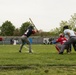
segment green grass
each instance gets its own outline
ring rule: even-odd
[[[76,75],[76,53],[73,49],[71,53],[72,54],[68,54],[67,55],[66,50],[63,55],[59,55],[54,46],[55,45],[32,45],[33,53],[31,54],[29,54],[27,49],[25,48],[23,48],[22,53],[17,52],[19,51],[19,49],[20,45],[0,45],[0,75]]]

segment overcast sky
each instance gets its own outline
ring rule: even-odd
[[[60,26],[59,23],[60,25],[61,20],[63,20],[68,21],[71,17],[72,14],[73,16],[75,12],[76,14],[76,0],[0,0],[0,25],[1,27],[2,23],[6,21],[6,20],[11,21],[16,28],[17,28],[21,27],[22,23],[27,22],[25,21],[29,21],[29,18],[31,18],[38,29],[42,29],[44,31],[50,31],[50,30]]]

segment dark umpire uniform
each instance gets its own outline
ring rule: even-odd
[[[76,45],[75,47],[76,41],[76,36],[74,31],[69,29],[69,27],[68,26],[64,26],[63,28],[64,32],[64,35],[68,35],[69,39],[63,44],[59,53],[59,54],[63,54],[65,47],[70,45],[73,44],[74,49],[76,52]]]
[[[33,26],[29,26],[25,32],[22,36],[21,38],[22,44],[21,44],[19,52],[21,52],[22,49],[25,43],[27,43],[29,46],[29,53],[32,53],[30,41],[28,39],[29,36],[32,36],[30,35],[35,33],[34,27]]]

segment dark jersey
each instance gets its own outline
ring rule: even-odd
[[[29,37],[30,35],[35,33],[35,31],[30,28],[29,30],[28,28],[24,34],[25,36]]]

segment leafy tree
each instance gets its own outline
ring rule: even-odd
[[[59,28],[54,28],[56,29],[52,29],[50,32],[51,36],[57,36],[59,33]]]
[[[20,35],[20,31],[17,27],[14,31],[14,35],[13,33],[14,36],[19,36]]]
[[[59,31],[60,34],[63,30],[63,27],[66,25],[68,25],[68,22],[66,21],[61,21],[59,29],[60,33]]]
[[[13,34],[13,30],[14,32],[15,28],[11,22],[10,21],[6,21],[2,24],[1,29],[1,31],[2,35],[7,36],[12,36]]]
[[[42,32],[38,34],[42,37],[48,36],[51,36],[50,32]]]
[[[0,27],[0,36],[1,34],[1,25]]]
[[[76,13],[73,14],[75,15],[71,15],[71,19],[69,21],[69,25],[72,27],[70,28],[76,31],[76,25],[75,27],[76,23]]]
[[[51,30],[51,34],[54,35],[58,35],[58,34],[63,32],[63,27],[66,25],[68,25],[70,29],[71,29],[76,31],[76,26],[75,28],[76,22],[76,13],[73,15],[72,15],[70,20],[66,21],[61,21],[60,26],[59,28],[54,28],[56,29]]]
[[[30,24],[30,22],[26,22],[22,24],[20,28],[20,34],[22,35]]]

